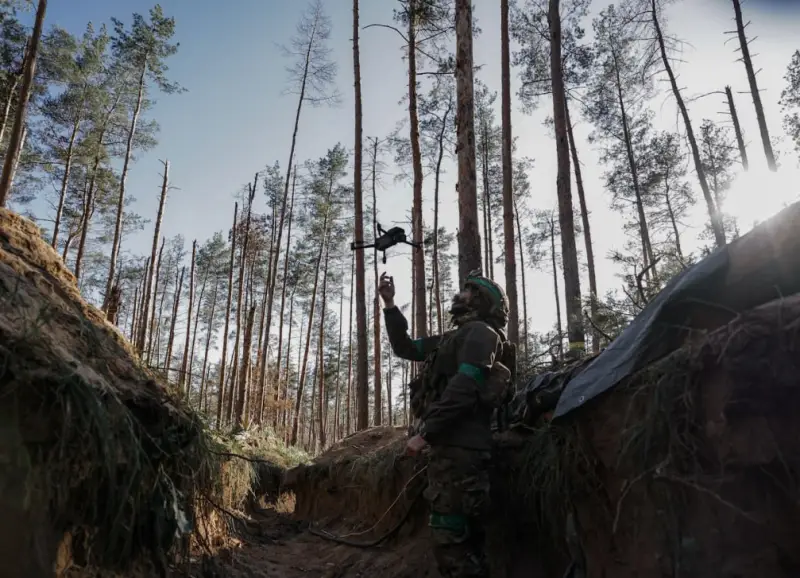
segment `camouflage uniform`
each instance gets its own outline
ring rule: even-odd
[[[502,328],[506,325],[508,312],[507,300],[502,289],[486,278],[472,274],[465,285],[471,296],[464,301],[457,296],[451,309],[455,329],[442,335],[412,341],[408,334],[408,323],[400,311],[393,307],[384,310],[387,331],[393,350],[398,357],[413,361],[425,361],[417,383],[411,385],[412,411],[421,423],[418,432],[431,446],[428,470],[428,486],[424,495],[430,506],[430,524],[437,564],[442,577],[489,577],[484,551],[483,519],[489,507],[489,465],[491,454],[492,383],[507,343]]]

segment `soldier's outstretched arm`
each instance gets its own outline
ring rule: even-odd
[[[427,355],[437,347],[441,337],[435,336],[412,340],[408,333],[408,323],[405,317],[398,307],[394,306],[384,308],[384,318],[387,332],[392,349],[395,355],[400,358],[412,361],[423,361]]]
[[[429,407],[423,418],[423,431],[427,439],[434,439],[437,434],[449,428],[452,423],[464,415],[474,411],[480,395],[480,389],[484,387],[495,360],[495,357],[500,345],[500,339],[496,332],[486,324],[476,320],[461,327],[456,338],[459,344],[457,356],[458,371],[449,381],[440,398]]]

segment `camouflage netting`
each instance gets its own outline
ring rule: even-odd
[[[193,509],[200,492],[213,493],[219,489],[218,464],[210,460],[209,440],[200,421],[170,395],[140,364],[122,336],[105,321],[101,313],[81,299],[73,277],[56,254],[41,238],[35,225],[9,211],[0,209],[0,432],[0,557],[6,567],[11,560],[18,561],[14,576],[51,576],[57,549],[60,570],[77,565],[119,570],[142,564],[163,568],[171,551],[194,528]]]

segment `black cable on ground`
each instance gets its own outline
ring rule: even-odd
[[[404,525],[411,513],[417,501],[421,496],[425,486],[424,485],[414,498],[405,513],[396,524],[385,533],[379,537],[370,541],[364,542],[358,542],[334,535],[324,530],[319,530],[310,526],[308,530],[311,534],[330,541],[354,547],[363,548],[369,548],[377,546],[393,535]]]

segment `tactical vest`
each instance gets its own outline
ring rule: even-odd
[[[419,372],[409,384],[411,414],[414,419],[420,419],[430,405],[440,398],[449,380],[458,371],[455,347],[455,330],[443,335],[436,349],[427,355]],[[494,331],[501,337],[501,353],[495,361],[508,368],[510,375],[500,379],[498,373],[494,369],[487,382],[487,397],[481,401],[496,410],[509,403],[513,397],[516,372],[516,346],[507,339],[505,332],[493,327]]]

